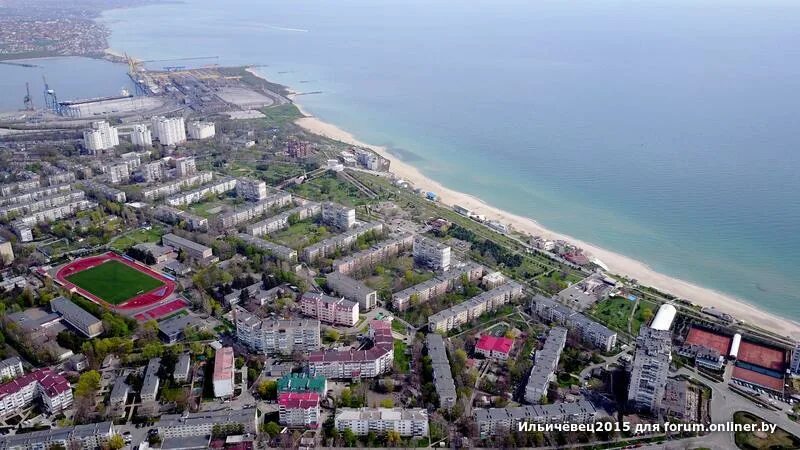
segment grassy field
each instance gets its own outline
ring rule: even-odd
[[[269,239],[286,246],[295,249],[299,249],[317,242],[332,235],[325,226],[319,226],[310,219],[301,221],[295,223],[288,228],[277,232],[271,235]]]
[[[800,439],[778,427],[773,434],[765,434],[750,432],[735,432],[735,439],[736,444],[740,449],[749,450],[772,449],[793,449],[800,448]],[[734,414],[734,422],[738,424],[767,423],[766,421],[749,413],[740,411]]]
[[[158,242],[161,238],[163,231],[160,227],[153,227],[148,230],[142,229],[138,229],[122,236],[110,244],[111,248],[123,254],[128,248],[140,243],[151,242]]]
[[[658,305],[650,301],[640,300],[631,322],[631,328],[632,334],[637,335],[641,326],[649,322],[658,310]]]
[[[115,260],[111,260],[99,265],[67,277],[68,281],[111,304],[119,304],[139,294],[150,291],[164,284],[161,281],[134,269],[121,262]]]
[[[395,366],[400,373],[408,373],[410,369],[410,364],[409,357],[406,353],[407,346],[404,341],[398,340],[394,340],[394,360]]]
[[[634,305],[634,302],[622,297],[613,297],[597,303],[590,309],[590,315],[598,320],[610,328],[615,330],[627,332],[628,328],[628,323],[631,312]]]

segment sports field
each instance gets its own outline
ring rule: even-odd
[[[117,260],[111,259],[98,265],[76,273],[67,277],[66,280],[82,289],[111,304],[117,305],[136,296],[153,290],[163,285],[163,282],[131,267]]]

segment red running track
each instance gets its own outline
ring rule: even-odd
[[[79,259],[63,266],[57,271],[54,278],[67,289],[74,290],[92,301],[113,309],[136,309],[152,305],[165,299],[172,295],[176,287],[175,282],[161,274],[143,265],[138,264],[113,252],[108,252],[104,254]],[[147,292],[131,298],[124,302],[117,305],[113,305],[68,281],[66,277],[99,265],[110,260],[116,260],[136,270],[146,274],[161,281],[164,285]]]
[[[140,321],[145,321],[153,319],[158,319],[178,311],[188,306],[188,302],[180,298],[155,307],[141,313],[136,314],[134,317]]]

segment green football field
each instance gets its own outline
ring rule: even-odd
[[[107,302],[115,305],[123,302],[135,296],[152,290],[165,284],[159,280],[136,270],[121,262],[114,260],[109,260],[95,267],[77,273],[66,278],[70,282]]]

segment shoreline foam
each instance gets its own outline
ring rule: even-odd
[[[728,313],[743,322],[796,339],[800,339],[800,324],[757,308],[743,300],[732,296],[657,272],[644,263],[631,258],[566,235],[548,229],[532,219],[513,214],[490,205],[475,196],[449,189],[437,181],[427,177],[416,168],[393,155],[384,147],[364,143],[348,132],[332,124],[323,121],[308,112],[290,94],[290,99],[306,117],[298,119],[294,122],[307,131],[352,145],[368,148],[391,161],[390,170],[396,177],[408,181],[418,188],[436,192],[442,204],[449,206],[457,204],[485,217],[509,224],[516,230],[550,239],[562,239],[582,248],[587,256],[597,258],[607,266],[610,273],[616,273],[635,279],[643,286],[649,286],[704,307],[713,307],[720,311]],[[257,76],[265,78],[255,71],[250,72]]]

